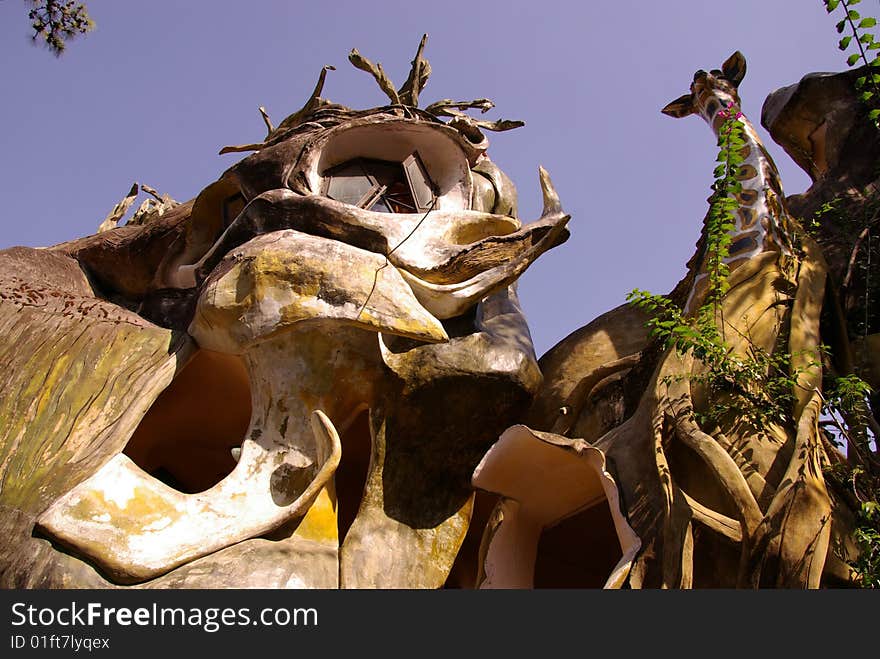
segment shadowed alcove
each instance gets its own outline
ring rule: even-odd
[[[335,489],[337,501],[337,522],[340,546],[357,515],[363,494],[370,463],[372,444],[368,410],[363,410],[342,434],[342,456],[335,474]]]
[[[239,357],[200,349],[153,404],[130,439],[124,453],[146,472],[185,493],[201,492],[220,482],[235,466],[232,449],[240,446],[248,427],[251,416],[250,387],[246,370]]]
[[[608,506],[607,499],[602,501],[545,529],[542,533],[538,544],[534,580],[534,588],[602,588],[622,556],[620,544]]]

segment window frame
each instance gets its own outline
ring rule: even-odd
[[[390,185],[381,183],[376,175],[378,168],[391,166],[395,168],[395,180],[391,183],[402,183],[408,188],[409,200],[412,204],[413,212],[424,212],[434,207],[439,193],[417,151],[413,151],[402,161],[390,161],[373,158],[358,157],[352,158],[327,169],[323,174],[322,195],[343,203],[350,203],[332,197],[329,193],[335,171],[338,171],[345,167],[357,166],[371,186],[354,205],[359,208],[372,211],[375,204],[382,202],[388,211],[377,210],[372,212],[382,212],[395,213],[392,206],[404,203],[393,198],[386,198]],[[376,165],[371,169],[371,163]]]

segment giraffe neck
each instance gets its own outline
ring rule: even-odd
[[[724,260],[731,272],[757,255],[770,251],[790,254],[790,236],[791,224],[777,168],[760,139],[752,123],[743,115],[737,120],[742,123],[745,143],[744,159],[737,176],[742,186],[742,191],[733,196],[739,205],[734,212],[734,227],[730,230],[731,241],[728,255]],[[707,274],[701,265],[684,310],[690,312],[705,291]],[[723,119],[717,115],[711,118],[704,116],[716,135],[723,124]]]
[[[791,243],[789,233],[791,228],[781,183],[776,166],[763,144],[753,125],[744,115],[738,118],[742,125],[745,140],[744,159],[737,177],[742,185],[742,191],[734,196],[738,203],[738,208],[734,215],[735,225],[731,232],[731,244],[726,262],[731,266],[766,251],[777,251],[788,253]],[[711,126],[717,135],[722,122],[720,117]]]

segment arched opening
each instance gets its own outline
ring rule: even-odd
[[[301,166],[312,190],[319,190],[347,203],[359,192],[363,208],[370,208],[376,200],[367,195],[375,183],[377,192],[382,183],[376,175],[382,167],[376,163],[401,167],[401,183],[405,182],[410,189],[415,207],[424,210],[431,206],[436,210],[461,210],[469,207],[472,189],[472,181],[469,162],[457,132],[442,125],[415,123],[408,120],[389,120],[378,123],[372,122],[359,125],[348,125],[330,130],[304,156]],[[367,166],[367,177],[372,179],[369,186],[361,190],[355,181],[347,181],[345,190],[328,190],[334,176],[344,179],[349,177],[339,175],[359,169],[364,162]]]
[[[127,444],[124,453],[144,471],[184,493],[202,492],[218,483],[232,471],[236,464],[231,450],[240,446],[251,419],[251,402],[249,381],[243,362],[239,357],[200,349],[152,405]]]
[[[603,500],[543,531],[538,544],[534,578],[534,588],[602,588],[623,555],[607,501]]]
[[[482,588],[585,588],[618,587],[640,542],[620,510],[617,487],[607,468],[604,452],[581,440],[537,431],[519,425],[510,427],[486,454],[474,472],[473,482],[476,487],[503,495],[484,538]]]

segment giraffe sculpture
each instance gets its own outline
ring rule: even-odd
[[[544,381],[524,425],[513,427],[489,452],[473,475],[476,486],[501,496],[484,534],[479,581],[483,587],[520,587],[547,571],[547,564],[565,564],[566,556],[541,557],[546,546],[580,547],[568,566],[605,561],[605,587],[811,587],[844,582],[849,576],[845,565],[828,547],[843,534],[821,471],[832,455],[819,436],[820,392],[819,320],[827,272],[820,251],[787,212],[777,170],[751,123],[741,114],[738,88],[746,69],[745,58],[737,51],[717,70],[696,72],[690,91],[662,109],[673,118],[699,114],[717,134],[728,115],[742,123],[745,145],[729,252],[727,288],[713,316],[732,358],[744,360],[755,354],[791,353],[791,369],[797,376],[789,415],[757,427],[735,408],[707,423],[705,414],[720,394],[707,386],[706,367],[691,353],[665,347],[644,332],[645,314],[629,304],[607,313],[563,340],[540,360]],[[668,297],[689,316],[703,304],[707,291],[705,231],[685,277]],[[588,526],[606,504],[616,534]],[[620,543],[614,563],[601,542]],[[533,465],[527,477],[518,477],[512,465]],[[567,537],[550,542],[551,534],[567,525]]]
[[[668,104],[661,112],[678,119],[695,113],[705,120],[717,136],[726,118],[734,114],[741,123],[746,143],[743,152],[744,161],[736,175],[743,189],[734,195],[738,205],[734,217],[735,223],[728,255],[724,260],[731,272],[763,252],[777,251],[789,256],[791,252],[793,221],[785,206],[784,196],[778,170],[751,122],[741,113],[738,87],[746,72],[746,60],[739,50],[724,62],[722,69],[709,72],[699,70],[695,73],[690,91]],[[701,294],[705,291],[706,273],[701,266],[692,286],[685,307],[686,312],[692,311]]]
[[[690,417],[690,409],[705,409],[707,393],[698,386],[680,381],[666,392],[675,417],[676,437],[703,460],[733,506],[740,528],[733,538],[740,537],[737,586],[819,587],[826,564],[832,569],[840,568],[828,551],[832,530],[832,504],[821,472],[829,459],[817,428],[821,406],[819,319],[823,303],[827,268],[819,247],[799,229],[786,204],[778,171],[752,123],[742,114],[738,88],[746,73],[746,59],[738,50],[717,70],[695,72],[690,91],[661,110],[674,118],[698,113],[717,135],[728,116],[740,122],[745,144],[737,177],[743,186],[734,196],[737,203],[728,256],[729,286],[715,320],[734,354],[746,359],[757,352],[790,352],[792,373],[797,375],[790,418],[755,429],[735,416],[704,432]],[[690,269],[693,279],[683,311],[691,314],[706,293],[705,254],[697,253]],[[688,501],[695,520],[708,511],[707,527],[712,529],[711,509],[701,510],[700,502]],[[682,361],[686,372],[692,357],[672,356],[671,362]]]

